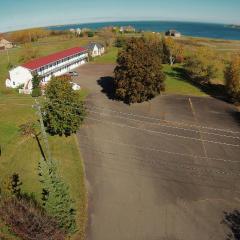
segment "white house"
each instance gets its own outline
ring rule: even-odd
[[[58,76],[63,75],[75,68],[87,62],[88,60],[88,50],[84,48],[80,47],[77,47],[69,49],[51,55],[30,61],[9,71],[9,79],[6,80],[6,87],[15,88],[19,87],[20,85],[24,85],[23,92],[30,93],[32,87],[32,83],[31,81],[34,75],[38,75],[42,77],[42,85],[46,84],[51,78],[53,76]]]
[[[98,43],[90,43],[86,48],[88,49],[89,53],[92,57],[101,56],[103,53],[104,55],[105,49],[105,48],[102,44]]]

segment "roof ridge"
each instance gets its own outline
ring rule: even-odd
[[[67,49],[44,56],[31,60],[21,65],[23,67],[33,70],[43,66],[67,57],[75,54],[79,52],[79,53],[82,52],[87,51],[87,49],[82,47],[74,47]]]

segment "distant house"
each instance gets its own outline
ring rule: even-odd
[[[165,36],[179,37],[181,37],[181,33],[173,29],[168,30],[165,34]]]
[[[1,39],[0,42],[0,49],[5,50],[3,49],[8,49],[13,48],[13,43],[12,43],[5,39]]]
[[[93,57],[100,56],[103,54],[104,54],[105,50],[105,48],[102,44],[98,43],[92,43],[88,44],[86,48],[87,48],[90,55],[91,56]]]
[[[120,27],[120,30],[118,30],[122,33],[131,33],[136,32],[136,29],[134,27],[130,26],[124,26]]]
[[[76,34],[79,35],[81,34],[82,30],[79,28],[76,29]]]

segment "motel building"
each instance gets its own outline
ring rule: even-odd
[[[51,78],[53,76],[61,76],[87,62],[88,60],[88,50],[84,48],[80,47],[77,47],[58,52],[51,55],[30,61],[9,71],[9,77],[6,81],[6,87],[12,88],[16,88],[23,85],[23,89],[20,89],[20,93],[30,94],[32,90],[32,79],[34,75],[38,75],[42,77],[42,85],[46,84]]]

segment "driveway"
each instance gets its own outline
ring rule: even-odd
[[[211,98],[202,98],[182,96],[160,96],[149,102],[130,106],[110,99],[112,97],[101,91],[110,83],[114,65],[88,64],[79,68],[79,77],[76,81],[90,92],[87,102],[89,111],[86,123],[78,134],[79,141],[86,169],[86,173],[89,196],[89,216],[88,239],[95,240],[225,240],[230,228],[221,223],[224,218],[224,212],[230,212],[239,207],[240,188],[239,184],[240,176],[240,141],[239,116],[235,111],[234,107],[224,102]]]

